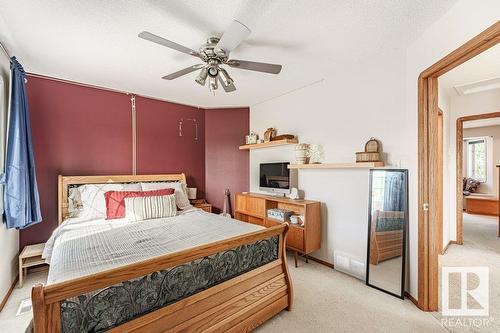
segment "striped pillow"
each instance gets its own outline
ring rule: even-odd
[[[138,197],[125,197],[126,218],[132,221],[136,221],[159,218],[176,216],[177,210],[175,200],[175,193],[170,195]]]

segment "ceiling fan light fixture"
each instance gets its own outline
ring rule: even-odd
[[[197,83],[203,86],[204,86],[208,75],[208,69],[205,67],[201,69],[200,73],[196,79],[195,80]]]
[[[233,84],[234,82],[235,81],[231,78],[226,70],[222,68],[220,68],[220,77],[224,85],[228,86]]]
[[[208,74],[210,77],[214,77],[215,79],[219,73],[219,69],[218,67],[214,65],[215,66],[210,66],[208,69]]]
[[[218,78],[210,76],[212,77],[209,78],[209,86],[211,91],[214,91],[218,89],[218,86],[217,79]]]

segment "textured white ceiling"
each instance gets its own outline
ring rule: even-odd
[[[482,53],[450,71],[439,78],[439,84],[442,88],[444,93],[449,97],[458,96],[458,95],[454,87],[477,82],[496,78],[500,78],[500,45],[497,45],[487,50]]]
[[[430,24],[442,15],[457,0],[297,0],[293,1],[181,0],[160,1],[150,0],[139,1],[59,0],[46,1],[30,0],[0,0],[0,39],[12,53],[18,57],[27,71],[35,73],[107,87],[187,104],[206,107],[227,106],[248,106],[274,97],[321,79],[340,66],[355,66],[361,57],[379,55],[384,51],[402,50]],[[232,53],[232,58],[283,64],[283,70],[278,76],[234,69],[230,70],[238,90],[228,95],[220,89],[214,97],[206,87],[202,87],[194,82],[195,72],[173,81],[161,80],[162,76],[196,63],[197,59],[138,38],[137,33],[146,30],[197,50],[209,35],[221,35],[233,18],[239,19],[252,29],[249,39]]]

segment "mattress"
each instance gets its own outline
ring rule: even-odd
[[[192,208],[174,217],[131,222],[124,219],[108,221],[103,219],[88,220],[76,218],[68,219],[56,229],[46,244],[43,256],[50,265],[47,285],[53,284],[88,275],[170,253],[264,229],[263,227],[208,213],[200,209]]]

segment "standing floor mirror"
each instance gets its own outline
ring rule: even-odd
[[[408,221],[408,171],[403,169],[371,169],[370,174],[370,189],[367,258],[366,284],[377,289],[397,297],[404,299],[405,281],[406,236]]]

